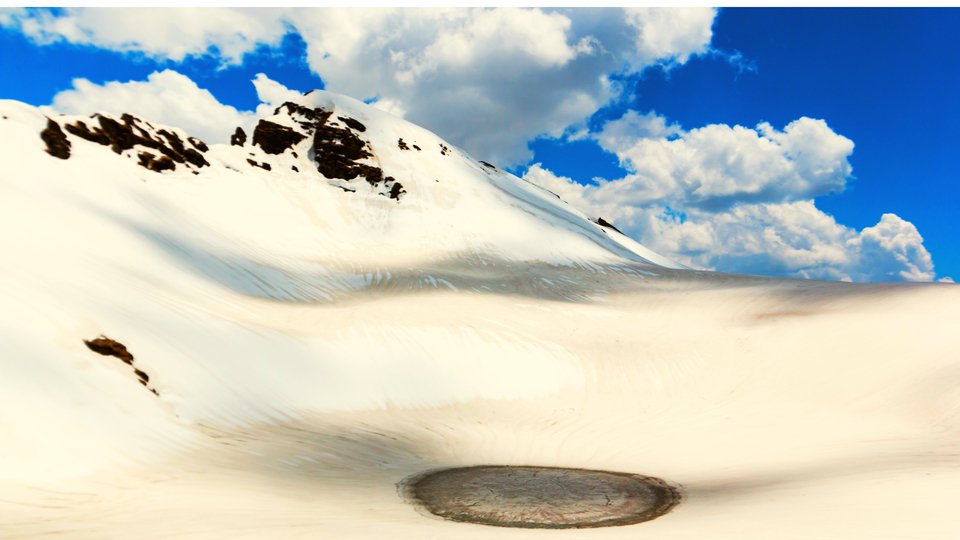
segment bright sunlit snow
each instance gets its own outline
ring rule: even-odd
[[[467,155],[430,132],[345,96],[315,90],[265,119],[293,143],[273,154],[248,131],[243,145],[203,145],[177,129],[134,118],[128,135],[156,146],[90,141],[70,130],[101,125],[95,117],[61,116],[14,101],[0,102],[0,340],[0,534],[4,538],[428,538],[531,537],[531,531],[451,522],[423,516],[403,500],[396,485],[406,477],[440,467],[489,464],[576,467],[653,475],[675,485],[684,498],[671,513],[647,523],[589,531],[590,538],[950,538],[960,527],[952,497],[960,478],[960,373],[958,369],[960,291],[947,284],[855,284],[761,278],[687,270],[568,205],[556,195]],[[354,178],[326,177],[317,171],[352,143],[364,157],[337,165],[367,172]],[[84,342],[102,335],[124,345],[135,358],[131,364],[92,351]],[[41,134],[52,122],[70,142],[67,160],[51,155]],[[206,165],[174,161],[173,170],[143,166],[193,151]],[[585,537],[582,530],[540,531],[556,538]],[[326,148],[318,143],[320,129],[330,129]]]

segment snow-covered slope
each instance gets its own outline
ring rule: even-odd
[[[254,133],[237,133],[233,145],[207,145],[178,130],[131,117],[58,117],[17,102],[0,102],[0,344],[0,537],[147,538],[289,538],[397,536],[455,538],[525,537],[529,532],[425,519],[398,496],[395,483],[409,475],[440,466],[488,463],[558,465],[654,474],[680,486],[685,500],[669,515],[641,525],[590,531],[604,537],[737,538],[948,538],[960,528],[951,500],[960,475],[960,339],[950,326],[960,318],[960,293],[951,285],[867,285],[764,279],[687,270],[573,209],[554,195],[463,153],[436,135],[344,96],[315,91],[265,117]],[[133,359],[100,355],[84,343],[102,335],[125,346]],[[583,536],[576,531],[547,531],[552,537]]]

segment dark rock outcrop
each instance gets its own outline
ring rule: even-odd
[[[89,349],[99,354],[106,356],[112,356],[117,358],[129,365],[132,365],[134,358],[132,354],[127,350],[126,346],[118,342],[103,335],[91,340],[84,340],[84,342]]]
[[[311,109],[301,105],[291,102],[286,102],[275,109],[274,114],[278,115],[283,111],[295,121],[299,126],[305,130],[310,130],[319,118],[319,113],[324,109]]]
[[[366,130],[365,125],[355,119],[349,117],[339,116],[338,115],[337,119],[343,122],[351,129],[360,132],[365,132]]]
[[[369,143],[360,135],[368,130],[362,122],[348,116],[333,116],[332,112],[321,107],[311,108],[288,101],[275,109],[276,116],[285,113],[293,123],[283,120],[283,124],[261,119],[253,132],[252,143],[271,155],[289,154],[296,159],[303,148],[296,146],[309,140],[308,150],[320,174],[329,179],[351,182],[360,178],[374,187],[376,192],[391,199],[398,200],[408,191],[395,178],[385,175]],[[71,155],[72,142],[68,135],[111,148],[114,153],[135,157],[138,165],[155,172],[174,170],[183,165],[196,169],[210,165],[204,155],[210,148],[206,143],[196,137],[183,137],[170,130],[156,127],[130,114],[123,114],[119,118],[97,114],[89,118],[68,123],[59,123],[50,119],[41,134],[48,153],[60,159],[68,159]],[[247,134],[238,126],[229,141],[235,146],[246,146]],[[270,171],[277,162],[258,161],[253,153],[247,164]],[[406,150],[422,150],[416,144],[410,145],[400,138],[397,145]],[[440,152],[446,155],[450,148],[440,143]],[[299,172],[298,166],[283,164],[295,172]],[[344,191],[357,191],[348,187]]]
[[[119,154],[136,146],[142,146],[157,151],[176,164],[189,164],[199,167],[210,165],[200,152],[206,152],[197,148],[207,148],[206,144],[196,139],[190,143],[196,148],[187,148],[177,134],[164,129],[154,129],[153,126],[136,118],[129,114],[123,114],[120,121],[99,114],[92,117],[99,124],[90,128],[82,121],[63,126],[69,133],[86,140],[110,147],[114,152]],[[141,165],[148,168],[147,162],[141,159]],[[143,127],[141,122],[151,129],[152,133]]]
[[[388,177],[385,179],[389,182],[393,182],[389,192],[389,198],[399,200],[402,194],[406,194],[406,191],[400,183],[395,181],[392,177]]]
[[[160,172],[164,170],[175,170],[175,164],[172,159],[166,156],[162,156],[158,158],[154,154],[147,152],[140,152],[138,155],[140,165],[148,169],[156,172]]]
[[[621,234],[625,234],[617,228],[611,223],[605,220],[599,216],[596,222],[600,226],[612,229]]]
[[[408,145],[402,138],[398,138],[398,145],[399,149],[404,150],[411,150],[411,147],[417,151],[421,151],[421,149],[418,145],[414,144]]]
[[[282,153],[306,138],[305,136],[291,128],[265,120],[260,120],[254,131],[253,140],[253,144],[261,147],[266,153],[276,155]]]
[[[265,162],[261,163],[249,158],[246,160],[250,165],[261,168],[268,171],[272,170],[272,166],[270,164]]]
[[[353,130],[350,123],[344,122],[349,127],[341,128],[327,123],[331,113],[322,109],[315,109],[313,149],[318,171],[327,178],[349,180],[363,177],[366,182],[375,187],[386,188],[388,197],[397,200],[406,192],[402,185],[391,177],[384,177],[382,169],[359,161],[373,158],[368,145]]]
[[[187,139],[190,144],[194,146],[198,151],[206,153],[209,149],[208,145],[201,140],[194,137],[188,137]]]
[[[148,374],[134,366],[134,357],[123,344],[118,342],[103,335],[91,340],[84,340],[84,342],[89,349],[101,355],[116,357],[126,364],[131,366],[140,383],[155,395],[159,395],[156,390],[149,387],[149,378]]]
[[[230,144],[233,146],[243,146],[246,142],[247,138],[246,134],[241,127],[237,127],[233,135],[231,135]]]
[[[59,124],[48,118],[48,122],[46,127],[41,133],[41,139],[47,144],[46,152],[51,155],[60,159],[69,159],[71,152],[71,144],[66,135],[62,130]]]
[[[305,139],[310,139],[310,150],[318,172],[328,179],[351,181],[361,178],[374,187],[383,195],[398,200],[407,191],[394,178],[384,175],[368,143],[359,134],[367,130],[366,126],[357,120],[346,116],[333,116],[333,112],[320,108],[309,108],[293,102],[285,102],[274,110],[275,115],[286,114],[295,125],[291,127],[262,119],[254,132],[253,142],[269,154],[281,154],[287,152],[296,157],[291,149]],[[251,165],[269,169],[269,164],[247,159]],[[341,186],[346,191],[355,191]]]

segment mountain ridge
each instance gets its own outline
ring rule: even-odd
[[[485,209],[475,205],[456,213],[460,223],[465,215],[489,210],[493,203],[489,186],[507,196],[500,199],[524,212],[566,222],[563,227],[615,254],[611,260],[625,257],[632,262],[682,269],[679,264],[653,252],[625,236],[601,218],[590,218],[564,204],[556,195],[470,156],[428,131],[348,97],[315,90],[274,108],[273,114],[259,119],[250,135],[237,126],[230,145],[209,145],[177,128],[157,124],[129,115],[96,114],[91,117],[44,115],[47,123],[40,133],[49,155],[69,160],[72,146],[90,143],[101,145],[153,172],[180,175],[181,169],[202,177],[214,174],[210,171],[224,166],[238,172],[256,167],[282,178],[307,175],[349,193],[370,192],[398,202],[413,190],[416,198],[440,198],[429,192],[445,189],[445,199],[465,197],[433,184],[452,183],[453,190],[483,192]],[[575,260],[581,257],[571,248],[558,259]],[[478,225],[465,232],[476,239],[484,236]],[[496,251],[497,239],[485,242]],[[237,163],[242,152],[242,167]]]

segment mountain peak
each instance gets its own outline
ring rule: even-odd
[[[236,127],[230,144],[208,144],[182,130],[128,114],[115,115],[67,116],[9,101],[0,105],[10,119],[1,124],[5,138],[35,141],[22,152],[21,165],[47,178],[65,174],[82,179],[89,193],[101,189],[131,189],[129,179],[139,178],[148,184],[162,182],[165,201],[180,201],[188,190],[207,190],[218,207],[204,209],[204,220],[220,212],[234,220],[234,205],[263,205],[272,200],[290,216],[301,215],[313,224],[293,232],[271,222],[270,227],[289,238],[300,238],[300,255],[318,250],[317,235],[330,239],[325,254],[345,264],[383,263],[425,257],[433,260],[481,256],[516,261],[538,261],[553,264],[638,264],[676,268],[681,266],[643,247],[612,228],[573,209],[554,194],[469,155],[425,129],[349,97],[317,90],[282,103],[257,121],[250,134]],[[236,237],[244,227],[224,220],[220,228]],[[237,186],[248,185],[250,198],[241,198]],[[338,219],[317,221],[318,212]],[[195,179],[181,188],[176,178]]]
[[[406,191],[396,179],[385,174],[370,142],[364,135],[367,130],[363,123],[345,114],[334,114],[333,107],[327,108],[320,106],[311,107],[292,102],[286,102],[277,107],[271,119],[260,119],[253,132],[252,143],[268,154],[277,155],[289,152],[296,158],[297,151],[311,156],[318,172],[328,180],[349,182],[359,178],[364,180],[380,194],[398,200]],[[348,191],[356,191],[339,182],[339,186]]]

